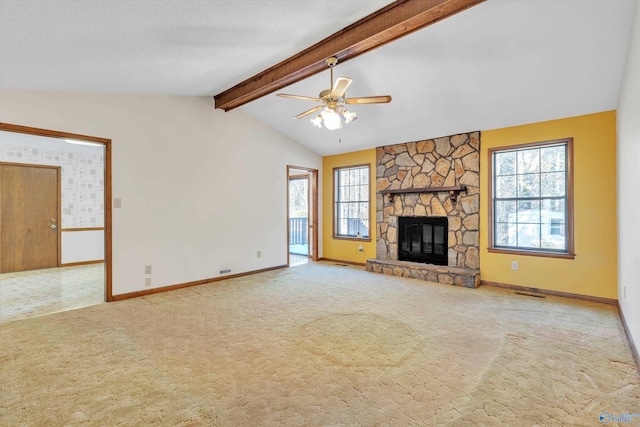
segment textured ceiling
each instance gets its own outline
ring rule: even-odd
[[[214,95],[288,57],[389,3],[390,1],[224,0],[0,0],[0,85],[4,88],[76,91],[142,93],[182,95]]]
[[[335,74],[354,78],[347,96],[393,95],[392,104],[355,106],[359,119],[337,131],[313,128],[308,119],[291,120],[294,115],[314,106],[314,102],[277,98],[273,93],[240,108],[320,154],[324,155],[475,130],[481,130],[615,109],[635,2],[631,0],[491,0],[336,67]],[[385,1],[290,0],[152,1],[0,0],[0,88],[212,96],[309,46],[389,3]],[[281,92],[315,96],[330,85],[328,71],[289,86]]]

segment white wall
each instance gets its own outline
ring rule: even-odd
[[[99,261],[104,260],[104,230],[88,230],[86,231],[63,231],[60,233],[62,254],[62,265],[76,263],[76,262]]]
[[[144,264],[153,265],[152,288],[217,277],[221,269],[231,269],[232,274],[287,264],[286,218],[287,164],[321,169],[321,157],[239,110],[226,113],[213,108],[213,99],[208,97],[180,97],[140,95],[68,93],[29,91],[1,91],[0,96],[0,121],[8,123],[112,139],[112,170],[113,198],[122,198],[122,208],[113,210],[113,295],[148,289],[144,285]],[[256,251],[262,251],[262,258],[257,258]]]
[[[62,265],[66,264],[91,261],[97,261],[104,260],[104,230],[70,231],[65,232],[64,229],[61,233],[61,261]]]
[[[618,246],[619,262],[618,269],[619,283],[618,300],[637,349],[640,351],[640,222],[638,218],[640,213],[640,198],[637,194],[640,183],[639,167],[640,163],[640,0],[636,0],[630,40],[617,111],[618,157]]]

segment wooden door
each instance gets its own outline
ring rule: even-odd
[[[0,164],[0,272],[4,273],[56,267],[58,266],[59,232],[60,167],[8,164]]]

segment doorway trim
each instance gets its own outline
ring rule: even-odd
[[[310,229],[311,250],[308,257],[313,261],[318,261],[319,257],[318,252],[318,170],[310,168],[290,165],[287,165],[286,186],[286,204],[286,219],[287,227],[286,225],[287,236],[286,240],[287,248],[287,267],[290,264],[289,259],[290,227],[289,214],[289,180],[291,177],[291,170],[303,170],[309,172],[308,178],[309,186],[309,194],[311,201],[309,208],[311,219],[308,226]]]
[[[111,180],[112,176],[111,171],[111,140],[109,139],[52,130],[31,127],[5,123],[0,122],[0,130],[3,131],[41,136],[62,139],[73,139],[86,141],[101,144],[105,147],[104,158],[104,180],[105,232],[104,236],[105,278],[105,301],[108,302],[114,301],[112,290],[112,191]]]

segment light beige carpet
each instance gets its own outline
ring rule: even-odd
[[[286,426],[575,425],[599,425],[599,414],[640,413],[640,379],[614,306],[549,297],[540,299],[492,288],[467,289],[365,272],[359,268],[316,263],[118,302],[0,324],[0,425],[50,426],[101,425],[216,426]]]

